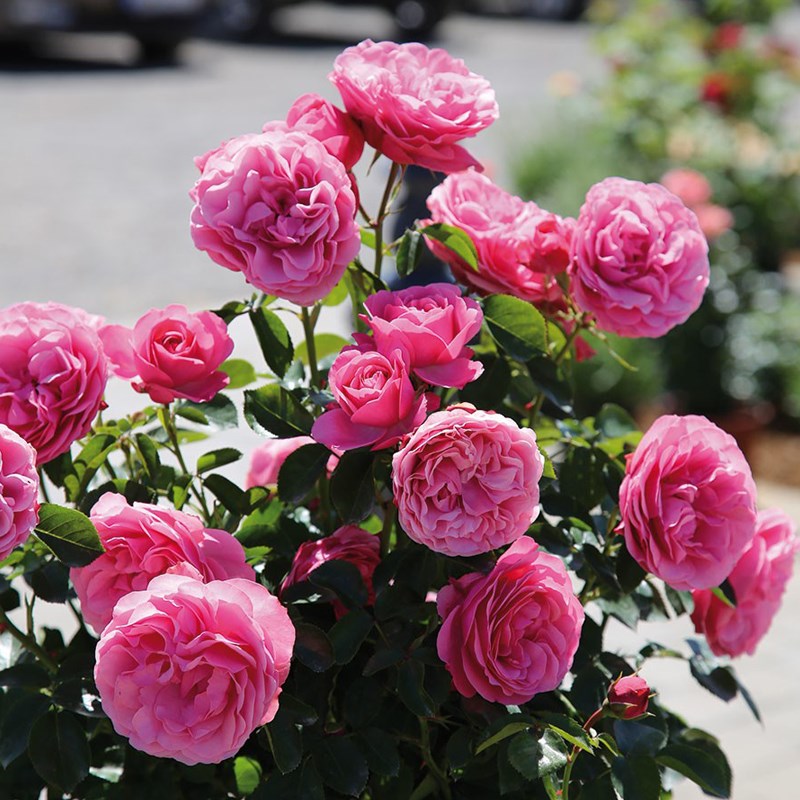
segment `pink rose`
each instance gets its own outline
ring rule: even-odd
[[[97,330],[100,320],[81,310],[54,303],[20,303],[0,311],[0,422],[7,425],[37,450],[39,464],[45,463],[67,451],[72,443],[87,434],[102,404],[108,371],[107,361]]]
[[[575,300],[582,309],[593,314],[600,328],[628,337],[658,337],[685,321],[699,306],[709,280],[708,245],[695,216],[679,199],[658,184],[645,184],[620,178],[608,178],[591,188],[581,209],[573,239],[571,267],[571,289]]]
[[[380,561],[380,544],[378,536],[370,533],[357,526],[347,525],[338,529],[330,535],[318,540],[306,542],[300,545],[293,559],[290,570],[280,587],[281,595],[291,586],[308,580],[312,572],[324,563],[334,560],[347,561],[357,567],[368,593],[368,604],[372,605],[375,600],[372,578],[374,572]],[[345,615],[347,610],[340,600],[334,598],[333,605],[337,618]]]
[[[473,351],[465,345],[479,333],[483,318],[482,310],[474,300],[462,296],[458,288],[450,284],[438,283],[394,292],[381,291],[369,297],[364,303],[368,314],[361,317],[372,329],[377,350],[387,354],[398,348],[407,354],[412,372],[429,385],[460,388],[481,375],[483,368],[480,362],[471,360]]]
[[[267,589],[254,581],[235,579],[205,583],[183,575],[163,575],[152,580],[146,590],[132,592],[120,600],[96,648],[95,678],[104,709],[118,734],[128,738],[133,747],[154,756],[174,758],[184,764],[217,763],[236,754],[254,730],[275,718],[281,687],[288,676],[295,635],[288,613]]]
[[[106,552],[86,567],[71,569],[70,576],[81,604],[84,620],[100,633],[111,619],[114,606],[120,598],[132,591],[144,590],[151,579],[186,563],[198,571],[197,578],[206,581],[234,578],[255,579],[254,571],[245,561],[244,550],[237,540],[226,531],[205,528],[199,518],[186,513],[145,503],[128,504],[123,495],[108,493],[100,498],[92,509],[90,516]]]
[[[611,713],[616,717],[627,720],[635,719],[646,714],[651,694],[650,688],[645,680],[637,675],[630,675],[618,678],[610,687],[607,698]]]
[[[119,325],[109,325],[101,328],[100,335],[115,374],[126,379],[139,378],[131,383],[139,393],[148,393],[153,402],[167,404],[178,398],[184,398],[197,402],[209,401],[230,382],[228,376],[218,368],[232,352],[234,344],[228,333],[226,323],[214,313],[207,311],[190,313],[185,306],[173,304],[163,309],[152,309],[139,319],[132,330]]]
[[[38,501],[39,479],[36,467],[36,450],[6,425],[0,424],[0,560],[5,559],[17,545],[22,544],[28,537],[38,522]]]
[[[641,566],[678,590],[704,589],[719,585],[727,576],[754,536],[756,516],[755,504],[756,490],[749,466],[733,438],[704,417],[666,415],[655,421],[628,460],[619,498],[621,519],[619,531],[623,532],[628,550]]]
[[[345,167],[317,139],[302,131],[271,129],[264,133],[239,136],[196,160],[202,174],[190,194],[195,203],[191,216],[192,234],[195,245],[208,253],[215,262],[233,271],[241,271],[248,282],[260,290],[301,305],[311,305],[327,295],[341,278],[348,264],[358,253],[360,246],[359,229],[355,221],[356,202]]]
[[[478,272],[472,269],[450,250],[434,240],[426,239],[432,252],[450,265],[457,279],[481,294],[506,293],[536,304],[560,302],[564,294],[555,277],[568,268],[574,220],[561,218],[501,189],[488,178],[472,170],[450,175],[433,190],[427,201],[432,221],[456,226],[469,234],[475,245],[478,256]]]
[[[782,596],[793,571],[795,554],[800,548],[794,524],[786,514],[776,509],[759,512],[755,536],[734,567],[728,578],[736,596],[736,607],[732,608],[714,596],[710,590],[693,591],[694,607],[691,617],[697,631],[704,634],[712,651],[718,655],[736,656],[745,653],[752,655],[760,641],[767,632],[780,606]]]
[[[569,669],[578,646],[584,617],[583,608],[574,594],[569,576],[562,562],[555,556],[542,553],[532,539],[524,537],[517,540],[499,559],[490,574],[471,573],[450,583],[438,592],[438,613],[444,620],[437,639],[438,653],[452,677],[455,689],[466,698],[478,695],[489,701],[508,705],[528,702],[537,694],[556,689]]]
[[[668,191],[675,195],[686,205],[691,208],[707,203],[710,199],[712,192],[710,184],[703,174],[695,170],[687,168],[677,168],[669,171],[662,176],[660,182]]]
[[[708,240],[712,241],[731,229],[734,223],[733,215],[729,209],[715,204],[707,203],[696,206],[694,210],[697,217],[699,226]]]
[[[434,394],[417,392],[412,384],[404,354],[398,349],[386,355],[360,346],[344,348],[331,366],[328,377],[330,387],[338,406],[323,413],[314,423],[311,434],[314,439],[334,450],[347,450],[368,446],[374,450],[392,447],[403,435],[420,425],[428,410],[438,405],[438,398]]]
[[[522,536],[539,513],[539,482],[545,465],[533,430],[519,428],[515,422],[497,413],[477,410],[465,403],[433,414],[416,429],[393,457],[392,470],[394,501],[398,509],[400,525],[412,540],[448,556],[468,556],[484,553],[510,543]]]
[[[469,71],[462,60],[454,58],[442,49],[430,49],[419,43],[399,44],[366,40],[356,46],[348,48],[336,58],[330,78],[340,93],[346,109],[362,126],[367,143],[396,163],[411,164],[448,173],[480,165],[458,142],[482,131],[498,118],[498,109],[493,90],[486,79]]]
[[[248,472],[245,478],[245,488],[249,489],[255,486],[276,486],[280,469],[288,456],[296,450],[305,445],[314,443],[313,438],[306,436],[299,436],[282,439],[266,439],[255,448],[251,454]]]
[[[286,123],[292,129],[306,132],[322,143],[329,152],[343,163],[347,170],[351,170],[359,160],[362,154],[364,145],[364,136],[360,128],[353,118],[330,102],[316,94],[309,93],[301,96],[292,105],[286,117]]]

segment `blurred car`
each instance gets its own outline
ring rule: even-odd
[[[438,24],[447,14],[453,5],[453,0],[329,0],[335,4],[342,6],[369,5],[382,7],[392,15],[401,38],[425,38],[431,35]],[[273,13],[281,8],[298,3],[304,0],[215,0],[218,23],[222,30],[230,36],[241,39],[256,38],[273,32],[272,19]]]
[[[590,0],[462,0],[465,10],[478,13],[527,17],[545,20],[560,21],[575,21],[583,15],[589,4]]]
[[[190,35],[209,9],[209,0],[0,0],[0,41],[24,42],[33,40],[42,33],[50,31],[116,31],[129,33],[139,41],[145,59],[169,60],[173,57],[179,44]]]

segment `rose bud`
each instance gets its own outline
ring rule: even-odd
[[[615,717],[626,720],[631,720],[643,716],[647,711],[651,691],[646,681],[637,675],[630,675],[618,679],[610,686],[607,698],[607,711]]]

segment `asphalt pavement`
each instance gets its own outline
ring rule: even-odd
[[[110,321],[130,324],[148,308],[178,301],[194,309],[213,307],[250,293],[240,277],[217,266],[193,248],[188,230],[189,192],[197,174],[192,159],[234,135],[259,130],[265,121],[282,117],[298,94],[313,91],[337,99],[326,77],[337,52],[365,37],[385,38],[391,35],[390,21],[383,13],[306,6],[284,12],[285,42],[247,46],[199,40],[186,44],[178,67],[138,68],[134,44],[124,36],[55,36],[42,54],[32,58],[0,58],[0,307],[24,300],[55,300],[104,314]],[[501,111],[500,121],[469,145],[502,185],[512,189],[513,162],[536,136],[554,125],[554,86],[590,85],[603,79],[604,67],[589,45],[594,31],[586,24],[544,24],[527,21],[457,15],[444,22],[437,42],[493,82]],[[760,704],[765,725],[756,724],[740,699],[727,705],[695,685],[684,665],[673,662],[658,663],[646,673],[663,695],[664,702],[720,737],[735,769],[735,800],[797,797],[800,784],[800,741],[796,676],[800,670],[800,630],[794,620],[800,608],[800,578],[790,588],[782,612],[756,656],[739,660],[740,676]],[[760,486],[763,505],[782,505],[800,522],[798,492],[775,486]],[[380,162],[362,188],[372,206],[383,175]],[[661,626],[651,633],[666,645],[691,632]],[[686,784],[674,793],[678,800],[703,796]],[[800,14],[787,16],[783,31],[800,31]],[[126,405],[132,399],[118,386],[111,396]],[[257,356],[253,341],[245,339],[244,356]],[[343,323],[334,314],[328,324],[340,330]],[[625,647],[629,637],[619,632],[619,645]]]

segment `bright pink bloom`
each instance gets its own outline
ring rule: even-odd
[[[79,598],[84,619],[99,633],[110,621],[115,604],[120,598],[132,591],[144,590],[151,579],[186,564],[198,571],[196,577],[205,581],[239,578],[255,580],[254,570],[245,563],[244,550],[237,540],[226,531],[205,528],[200,518],[190,514],[145,503],[128,504],[123,495],[108,493],[100,498],[92,509],[90,516],[106,552],[85,567],[71,569],[70,576]]]
[[[16,433],[5,425],[0,424],[0,560],[5,559],[16,546],[25,542],[38,522],[38,500],[39,480],[36,467],[36,450]]]
[[[433,222],[449,224],[464,230],[474,242],[478,256],[477,272],[441,243],[431,239],[425,239],[433,253],[450,265],[457,279],[481,294],[506,293],[533,303],[544,304],[563,301],[563,292],[555,278],[569,266],[571,241],[575,220],[561,218],[501,189],[487,177],[472,170],[452,174],[433,190],[427,201]]]
[[[294,102],[286,116],[286,122],[289,128],[306,132],[322,143],[329,152],[343,163],[347,170],[351,170],[360,159],[364,146],[364,136],[359,126],[352,117],[319,95],[309,93],[301,96]]]
[[[571,291],[576,302],[583,310],[593,313],[599,328],[629,337],[658,337],[685,321],[699,306],[709,280],[708,245],[695,216],[677,197],[658,184],[645,184],[620,178],[607,178],[591,188],[579,216],[573,239],[571,273]]]
[[[539,513],[539,482],[545,465],[533,430],[519,428],[515,422],[497,413],[477,410],[465,403],[433,414],[411,434],[393,458],[392,469],[394,501],[398,508],[400,525],[411,539],[437,552],[452,556],[469,556],[483,553],[510,543],[522,536]]]
[[[123,378],[132,379],[133,389],[149,395],[153,402],[167,404],[178,398],[184,398],[197,402],[209,401],[230,382],[228,376],[218,368],[232,352],[234,345],[223,319],[209,311],[190,313],[185,306],[173,304],[163,309],[152,309],[139,319],[132,330],[120,325],[107,325],[100,329],[100,335],[115,374]]]
[[[627,461],[626,474],[620,489],[620,528],[630,553],[642,567],[678,590],[704,589],[719,585],[727,576],[754,536],[756,516],[755,504],[756,490],[749,466],[733,438],[704,417],[666,415],[656,420]]]
[[[618,679],[609,687],[608,702],[612,713],[619,718],[629,720],[643,716],[647,711],[651,691],[646,681],[637,675],[629,675]]]
[[[662,176],[660,182],[666,189],[674,194],[687,206],[693,209],[699,205],[709,202],[712,192],[710,184],[703,174],[695,170],[687,168],[677,168],[669,171]]]
[[[318,540],[306,542],[300,545],[293,559],[290,570],[280,587],[281,596],[290,586],[306,581],[314,570],[326,562],[334,560],[346,561],[356,566],[367,589],[369,606],[374,603],[375,597],[372,580],[374,571],[380,562],[380,544],[378,536],[370,533],[355,525],[345,525],[330,535]],[[343,616],[347,610],[340,600],[334,598],[333,605],[337,618]]]
[[[693,209],[697,217],[699,226],[709,241],[712,241],[720,236],[732,228],[734,221],[733,215],[729,209],[715,204],[708,203],[697,206]]]
[[[184,575],[164,575],[153,579],[144,591],[133,591],[120,600],[96,647],[95,678],[104,709],[118,734],[128,738],[132,747],[158,757],[173,758],[185,764],[218,763],[236,754],[255,729],[272,720],[277,712],[282,685],[288,676],[295,632],[286,610],[266,588],[253,581],[234,579],[205,583]]]
[[[475,136],[498,118],[498,109],[493,90],[486,79],[469,71],[463,62],[441,49],[430,49],[419,43],[399,44],[366,40],[356,46],[348,48],[337,57],[329,77],[341,94],[346,110],[361,124],[367,143],[396,163],[411,164],[448,173],[479,164],[459,143],[463,139]]]
[[[524,537],[517,540],[499,559],[490,574],[471,573],[450,583],[439,591],[437,600],[438,612],[444,620],[437,639],[438,653],[452,677],[455,689],[466,698],[478,695],[489,701],[508,705],[528,702],[537,694],[557,688],[569,669],[578,646],[585,612],[573,591],[570,579],[562,561],[555,556],[542,553],[532,539]]]
[[[416,392],[412,383],[404,353],[397,349],[385,355],[364,346],[344,348],[330,368],[328,378],[330,387],[338,406],[323,413],[314,423],[311,434],[314,439],[334,450],[347,450],[368,446],[374,450],[392,447],[402,436],[421,424],[427,412],[439,404],[435,394]]]
[[[372,329],[377,351],[387,354],[399,349],[406,353],[412,372],[427,383],[437,386],[462,388],[484,371],[481,362],[470,360],[474,352],[465,345],[479,333],[483,318],[482,310],[474,300],[462,296],[461,291],[451,284],[439,283],[415,287],[395,292],[381,291],[369,297],[364,303],[368,314],[361,317]]]
[[[793,571],[795,554],[800,548],[794,523],[785,513],[776,508],[758,513],[756,535],[727,577],[736,597],[736,607],[732,608],[713,595],[710,590],[693,591],[694,607],[691,617],[697,631],[704,633],[712,651],[718,655],[737,656],[746,653],[752,655],[760,641],[764,637],[780,607],[782,596]]]
[[[37,450],[39,464],[45,463],[67,451],[72,443],[87,434],[102,404],[108,373],[107,361],[97,330],[101,320],[78,309],[54,303],[20,303],[0,311],[0,422],[7,425]]]
[[[228,269],[242,272],[249,283],[263,291],[301,305],[311,305],[328,294],[341,278],[348,264],[360,250],[360,233],[355,221],[356,203],[347,171],[341,161],[330,154],[322,143],[309,134],[298,130],[271,129],[261,134],[249,134],[232,139],[195,161],[202,173],[190,194],[195,203],[191,217],[194,245],[208,253],[215,262]]]

